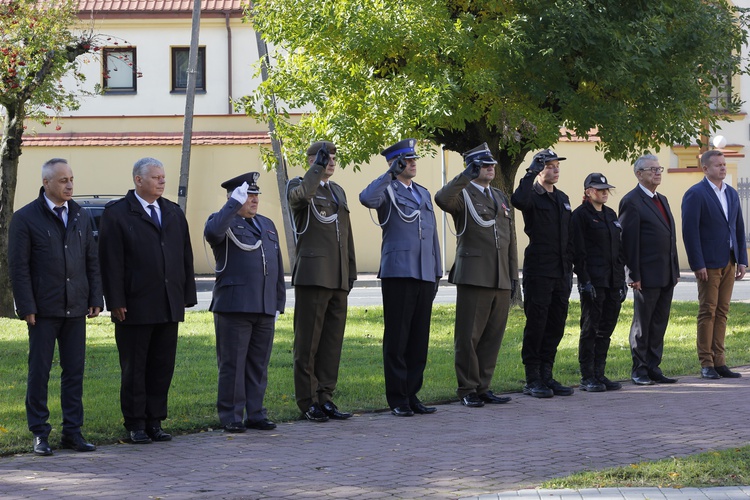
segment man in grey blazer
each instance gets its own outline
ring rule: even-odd
[[[686,191],[682,203],[682,215],[683,237],[690,267],[697,279],[699,306],[697,318],[697,347],[702,379],[737,378],[742,375],[727,368],[724,344],[727,320],[734,281],[743,279],[748,263],[744,223],[737,191],[725,183],[726,173],[726,160],[721,150],[710,150],[701,155],[701,165],[706,177]]]
[[[292,283],[295,289],[294,344],[294,380],[297,405],[309,421],[324,422],[330,419],[348,419],[353,414],[338,410],[332,399],[337,382],[347,314],[348,295],[356,278],[356,262],[347,198],[342,187],[330,180],[336,169],[336,145],[327,141],[317,141],[307,149],[308,169],[303,178],[289,180],[287,195],[295,226],[296,244],[296,258],[292,273]]]
[[[427,356],[432,305],[442,273],[439,244],[436,229],[436,221],[430,193],[412,180],[417,174],[415,139],[404,139],[381,152],[389,165],[389,170],[374,180],[360,195],[360,202],[368,208],[376,209],[383,233],[380,268],[377,276],[381,279],[384,313],[384,329],[383,344],[386,397],[393,414],[399,416],[434,413],[436,409],[422,404],[417,396],[422,385]]]
[[[661,183],[663,170],[656,156],[648,154],[640,157],[634,164],[634,172],[639,184],[622,198],[619,208],[619,218],[622,228],[622,238],[626,269],[626,280],[634,293],[634,313],[630,334],[630,343],[633,362],[631,377],[635,385],[651,385],[655,383],[676,383],[676,379],[666,377],[659,366],[662,359],[664,337],[668,322],[674,288],[679,278],[679,268],[676,244],[676,230],[674,220],[666,198],[655,191]]]
[[[463,154],[467,168],[436,193],[435,202],[441,208],[452,215],[457,233],[457,250],[454,264],[449,274],[449,282],[457,284],[456,312],[454,337],[455,367],[458,384],[457,393],[463,405],[469,407],[481,407],[486,404],[501,404],[509,401],[510,397],[494,395],[490,388],[500,346],[504,335],[510,304],[511,292],[516,288],[518,277],[516,243],[511,205],[505,195],[498,189],[491,187],[490,183],[495,176],[496,163],[487,145],[483,144]]]
[[[286,296],[283,265],[278,233],[272,221],[257,213],[260,193],[257,181],[260,176],[259,172],[249,172],[220,184],[227,192],[227,201],[220,211],[209,216],[204,229],[204,236],[212,248],[217,265],[216,277],[210,309],[214,314],[218,368],[219,372],[217,407],[220,420],[226,431],[235,433],[244,432],[246,428],[269,430],[276,428],[276,424],[268,419],[263,403],[267,382],[267,370],[273,344],[275,319],[284,309]]]

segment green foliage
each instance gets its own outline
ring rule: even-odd
[[[261,121],[272,121],[284,143],[286,155],[302,165],[305,146],[315,139],[326,138],[338,144],[338,156],[344,165],[367,161],[375,152],[405,136],[419,137],[460,153],[486,140],[498,158],[504,179],[511,179],[527,151],[555,144],[563,125],[584,138],[595,128],[601,141],[598,145],[608,160],[634,158],[647,149],[658,150],[660,145],[689,144],[705,124],[712,128],[719,117],[708,108],[707,94],[720,77],[740,71],[740,50],[747,34],[743,13],[724,0],[554,0],[308,0],[256,0],[248,15],[257,30],[276,48],[268,80],[241,102],[247,113]],[[290,108],[316,109],[299,117],[289,117]]]
[[[97,50],[94,44],[95,37],[92,33],[74,34],[70,28],[78,21],[76,15],[77,1],[65,0],[41,4],[35,0],[14,0],[0,5],[0,105],[15,111],[21,105],[26,106],[25,115],[46,125],[50,123],[50,116],[56,116],[64,110],[78,108],[77,98],[85,92],[80,88],[71,89],[63,85],[62,78],[72,74],[74,83],[82,83],[85,77],[78,69],[77,56]]]

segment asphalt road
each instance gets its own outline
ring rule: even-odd
[[[382,305],[382,299],[381,290],[376,279],[364,279],[361,285],[357,285],[349,295],[349,306],[369,306]],[[676,287],[673,300],[682,301],[697,301],[697,287],[692,275],[687,276],[683,272],[683,278]],[[212,284],[210,280],[199,282],[198,305],[190,310],[207,310],[211,300],[211,288]],[[434,303],[455,303],[456,295],[456,287],[447,283],[447,279],[443,279]],[[750,301],[750,279],[746,279],[735,283],[732,301]],[[288,289],[286,309],[294,309],[294,294],[293,289]],[[571,300],[579,300],[577,289],[574,285]],[[632,299],[632,291],[629,291],[629,298]]]

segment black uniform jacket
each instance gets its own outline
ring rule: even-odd
[[[623,285],[625,277],[624,270],[624,258],[621,239],[622,230],[616,214],[610,207],[603,206],[601,212],[597,212],[591,203],[585,202],[574,211],[571,220],[571,237],[574,248],[574,270],[580,283],[590,282],[597,287],[619,288]]]

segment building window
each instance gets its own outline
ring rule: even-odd
[[[710,95],[710,103],[709,105],[712,110],[719,111],[729,111],[732,107],[732,92],[731,75],[725,75],[720,79],[721,83],[719,85],[712,87]]]
[[[187,72],[189,60],[189,47],[172,47],[172,92],[185,92],[187,89]],[[206,91],[205,76],[205,47],[199,47],[196,79],[196,91]]]
[[[137,89],[137,80],[136,47],[103,48],[103,88],[106,93],[134,93]]]

